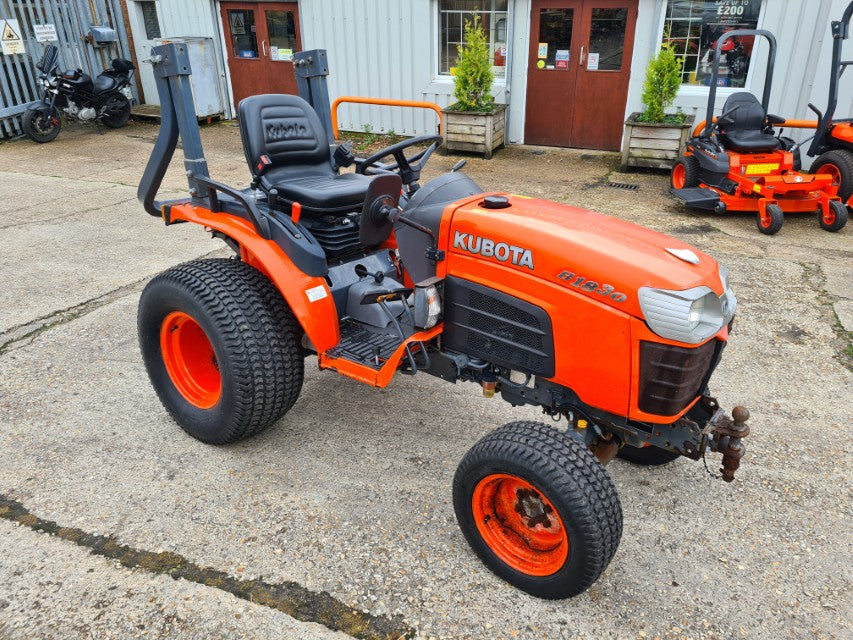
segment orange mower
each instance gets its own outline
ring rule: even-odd
[[[783,117],[767,114],[776,49],[776,40],[768,30],[731,30],[719,38],[716,45],[709,91],[706,120],[698,126],[686,144],[686,150],[673,167],[671,174],[671,193],[683,201],[688,207],[722,213],[733,211],[755,212],[758,231],[772,236],[782,228],[785,213],[818,212],[821,227],[829,231],[838,231],[847,223],[848,209],[837,195],[838,183],[830,173],[807,174],[799,171],[799,153],[793,140],[775,134],[773,127],[786,123]],[[765,37],[769,45],[766,79],[762,102],[749,92],[736,92],[728,97],[718,118],[713,117],[721,53],[728,38]]]
[[[162,111],[161,128],[137,193],[147,212],[170,225],[190,223],[224,241],[235,252],[232,259],[199,259],[173,267],[150,280],[141,295],[137,319],[141,353],[151,382],[167,412],[187,433],[205,443],[223,445],[254,435],[283,419],[300,395],[306,358],[316,358],[319,368],[376,388],[386,388],[397,375],[432,376],[448,382],[473,383],[486,396],[540,408],[548,421],[514,421],[492,432],[471,447],[456,470],[451,493],[458,523],[472,549],[492,571],[516,587],[543,598],[566,598],[583,592],[599,578],[614,556],[622,534],[622,512],[616,489],[604,465],[617,455],[639,465],[661,465],[682,456],[699,461],[712,452],[722,454],[720,477],[731,482],[743,456],[748,410],[736,407],[729,418],[707,387],[729,338],[737,303],[726,270],[711,257],[678,240],[609,216],[553,202],[483,189],[457,169],[420,185],[421,169],[441,142],[440,136],[422,136],[397,143],[366,159],[356,159],[346,146],[334,145],[326,84],[325,51],[297,52],[294,63],[300,95],[257,95],[239,104],[240,132],[252,182],[245,188],[231,187],[210,178],[193,105],[189,61],[183,43],[156,46],[151,55]],[[155,198],[181,136],[190,196],[165,202]],[[321,409],[348,411],[347,386],[338,386],[342,400]],[[397,423],[430,413],[428,406],[414,406]]]

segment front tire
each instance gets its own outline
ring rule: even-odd
[[[259,272],[245,263],[227,259],[206,259],[183,264],[159,274],[144,289],[139,302],[138,327],[141,351],[149,377],[162,403],[178,424],[193,437],[210,444],[227,444],[255,434],[271,425],[293,406],[301,389],[304,372],[297,336],[297,323],[277,289]]]
[[[127,124],[130,116],[131,108],[130,103],[125,95],[119,92],[115,92],[109,96],[103,108],[105,113],[101,118],[101,122],[106,126],[110,128],[120,128]]]
[[[756,224],[759,231],[766,235],[774,235],[781,229],[784,221],[784,213],[780,206],[775,204],[767,204],[764,215],[759,211],[756,215]]]
[[[31,110],[26,111],[22,120],[22,124],[25,135],[35,142],[40,143],[45,143],[53,141],[59,134],[61,127],[61,121],[59,112],[55,107],[49,116],[46,116],[39,111]]]
[[[675,460],[680,457],[680,454],[656,447],[651,446],[643,447],[636,447],[625,445],[618,451],[617,456],[622,459],[639,466],[658,466],[666,464]]]
[[[843,202],[836,200],[829,201],[829,210],[828,215],[825,215],[822,210],[819,213],[819,221],[820,225],[824,230],[832,232],[837,232],[845,226],[848,220],[848,208]]]
[[[453,482],[454,507],[459,526],[472,548],[490,570],[514,586],[540,598],[555,599],[572,597],[583,592],[599,578],[615,554],[622,533],[622,510],[615,488],[603,467],[585,445],[545,424],[534,422],[513,422],[487,435],[470,449],[458,467]]]

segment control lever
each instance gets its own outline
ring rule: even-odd
[[[459,161],[451,168],[451,172],[456,172],[460,170],[467,164],[467,159],[463,159]]]

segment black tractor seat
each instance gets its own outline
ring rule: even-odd
[[[93,81],[93,91],[97,94],[108,92],[116,88],[118,84],[117,80],[111,76],[103,75],[98,75]]]
[[[299,96],[283,94],[253,95],[241,101],[238,109],[241,135],[246,159],[258,187],[265,192],[276,207],[289,211],[291,203],[298,202],[305,214],[346,214],[362,208],[371,177],[352,173],[338,174],[333,165],[331,151],[321,121],[311,106]]]
[[[768,115],[762,105],[753,94],[746,92],[739,92],[731,95],[726,101],[722,113],[725,113],[737,107],[727,118],[733,122],[720,127],[720,138],[725,148],[740,153],[760,153],[778,150],[781,146],[780,139],[764,132]]]

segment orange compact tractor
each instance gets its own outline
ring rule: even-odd
[[[848,38],[851,19],[853,15],[853,1],[846,9],[840,21],[832,21],[831,26],[833,41],[832,63],[827,108],[823,114],[813,105],[808,105],[818,116],[817,130],[808,151],[808,156],[817,156],[811,166],[810,173],[831,175],[842,200],[853,208],[853,119],[834,119],[835,110],[837,105],[840,79],[847,66],[853,65],[853,60],[841,61],[843,41]]]
[[[776,49],[775,37],[766,30],[733,30],[720,37],[716,45],[708,99],[706,120],[698,126],[671,172],[671,192],[689,207],[723,213],[730,211],[755,211],[758,230],[769,235],[777,233],[782,226],[785,213],[818,211],[820,226],[829,231],[837,231],[845,225],[848,217],[847,207],[837,196],[838,187],[830,174],[806,174],[798,171],[792,140],[774,135],[773,126],[785,123],[784,118],[767,114]],[[760,103],[750,92],[737,92],[728,97],[718,118],[713,118],[721,52],[730,38],[765,37],[770,46],[763,98]]]
[[[294,61],[301,95],[253,95],[239,104],[240,130],[252,182],[247,189],[232,188],[209,178],[194,113],[185,45],[174,43],[155,47],[152,56],[162,110],[161,130],[138,192],[146,210],[169,225],[189,222],[223,240],[236,253],[232,259],[201,259],[181,264],[155,277],[142,292],[137,319],[141,349],[150,379],[164,406],[182,428],[203,442],[223,445],[257,433],[281,419],[299,398],[305,357],[317,357],[319,367],[375,387],[387,387],[396,374],[435,376],[448,382],[470,382],[512,404],[538,406],[550,419],[567,421],[566,431],[540,422],[514,422],[497,429],[473,446],[457,468],[452,491],[458,522],[471,546],[490,569],[517,587],[547,599],[577,595],[596,581],[613,557],[622,534],[622,513],[616,490],[603,465],[618,454],[643,465],[661,464],[683,455],[698,461],[709,452],[722,453],[722,478],[731,481],[742,457],[748,411],[737,407],[728,418],[707,388],[729,336],[736,306],[727,271],[711,257],[675,239],[607,216],[552,202],[503,193],[487,193],[457,170],[419,186],[420,171],[441,138],[427,135],[402,142],[355,164],[355,172],[338,171],[355,160],[345,147],[331,146],[329,112],[324,51],[299,52]],[[164,202],[154,199],[180,135],[191,197]]]

